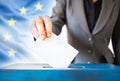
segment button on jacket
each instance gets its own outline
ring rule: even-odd
[[[120,64],[120,12],[120,0],[103,0],[101,4],[101,9],[97,20],[91,32],[88,23],[86,16],[84,5],[84,0],[57,0],[57,4],[56,5],[53,9],[53,13],[51,17],[52,21],[53,28],[53,32],[58,35],[59,35],[64,24],[65,25],[67,26],[67,29],[68,43],[72,46],[79,51],[79,53],[76,57],[73,62],[76,63],[107,63],[113,63]],[[114,56],[110,49],[109,50],[108,45],[109,43],[111,37],[112,39],[115,57]]]

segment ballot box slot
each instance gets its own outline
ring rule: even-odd
[[[67,68],[85,68],[85,66],[70,66]]]
[[[44,68],[52,68],[54,67],[48,66],[41,66]]]

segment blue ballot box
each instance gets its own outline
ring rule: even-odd
[[[41,65],[43,64],[16,64],[8,66],[7,66],[0,69],[0,81],[120,81],[120,66],[118,66],[111,64],[72,64],[68,67],[70,68],[53,68],[50,66],[45,64]]]

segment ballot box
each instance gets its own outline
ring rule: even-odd
[[[0,81],[120,81],[120,66],[115,65],[111,64],[72,64],[67,68],[60,67],[58,68],[53,68],[50,66],[46,64],[15,64],[11,65],[3,67],[0,68]]]

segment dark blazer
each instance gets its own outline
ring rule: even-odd
[[[111,63],[115,62],[116,64],[120,64],[120,12],[120,0],[103,0],[102,2],[102,6],[100,14],[96,24],[91,34],[87,23],[83,4],[84,6],[83,0],[56,0],[57,2],[56,6],[53,9],[53,13],[51,18],[52,20],[53,28],[53,32],[58,35],[59,35],[64,24],[65,26],[65,23],[67,27],[67,31],[68,43],[79,51],[79,53],[75,59],[74,58],[74,63],[90,63],[88,62],[95,63]],[[111,38],[113,39],[114,55],[108,47],[109,43],[109,42]]]

